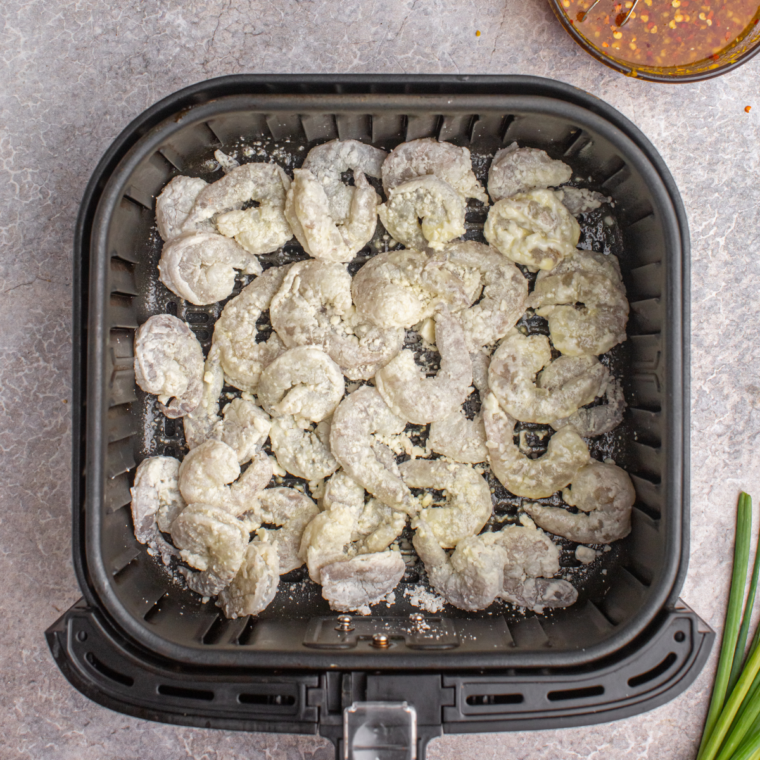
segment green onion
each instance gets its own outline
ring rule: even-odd
[[[734,659],[729,680],[727,692],[732,692],[738,679],[741,668],[745,660],[746,645],[757,588],[760,571],[760,542],[756,547],[754,564],[748,597],[745,604],[743,617]],[[753,640],[753,650],[757,644],[759,628]],[[751,513],[751,499],[749,499]]]
[[[742,492],[738,501],[736,533],[732,579],[721,650],[715,682],[698,756],[698,760],[714,760],[722,742],[755,676],[760,668],[760,648],[754,651],[724,709],[728,683],[735,655],[748,572],[752,518],[750,497]]]

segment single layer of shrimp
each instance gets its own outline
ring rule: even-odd
[[[620,383],[608,374],[607,380],[597,395],[605,398],[607,403],[587,408],[581,408],[571,415],[553,420],[549,423],[556,431],[570,424],[582,437],[587,438],[601,435],[615,429],[622,421],[626,405],[624,394]],[[568,373],[572,373],[575,369],[574,365],[570,364],[565,360],[576,358],[562,356],[547,366],[538,376],[538,386],[552,391],[559,389],[568,381]]]
[[[171,532],[173,543],[180,551],[182,559],[201,573],[187,573],[187,584],[194,591],[204,596],[215,596],[230,583],[236,575],[243,561],[249,540],[249,534],[245,525],[223,508],[205,503],[194,503],[188,505],[173,522]]]
[[[131,493],[131,509],[135,536],[138,541],[158,552],[166,565],[171,556],[176,555],[174,548],[161,536],[159,531],[169,533],[173,522],[185,507],[186,503],[179,492],[178,483],[179,460],[172,457],[156,456],[144,459],[137,467]]]
[[[184,226],[185,231],[203,221],[216,217],[217,224],[239,226],[246,215],[251,219],[242,226],[248,228],[251,242],[259,242],[269,240],[271,245],[278,234],[281,242],[268,250],[254,250],[253,253],[264,253],[274,251],[293,236],[283,216],[286,192],[290,186],[290,179],[282,168],[272,163],[248,163],[234,168],[223,177],[205,188],[199,193]],[[265,229],[258,232],[254,229],[260,216],[259,209],[268,206],[275,215],[279,214],[279,221],[273,226],[269,227],[270,217]],[[260,207],[247,209],[242,215],[236,213],[226,218],[225,213],[240,211],[244,205],[252,201],[257,202]]]
[[[561,356],[552,363],[549,339],[543,335],[526,336],[514,330],[502,343],[492,357],[489,369],[489,387],[505,411],[519,421],[548,424],[558,419],[572,415],[581,407],[592,402],[606,387],[609,377],[609,370],[593,356]],[[545,385],[536,383],[536,375],[544,366],[551,373],[549,382]]]
[[[440,370],[434,378],[427,378],[415,362],[414,353],[409,350],[403,350],[375,375],[376,389],[396,415],[410,422],[424,424],[446,418],[460,407],[469,394],[472,381],[472,366],[461,324],[455,316],[451,315],[446,306],[438,306],[436,317],[436,343],[441,357]]]
[[[305,420],[298,420],[291,416],[273,418],[270,433],[270,444],[279,466],[291,474],[311,482],[327,477],[338,469],[339,463],[330,451],[330,423],[328,419],[320,422],[315,427]]]
[[[415,529],[413,545],[425,567],[431,586],[449,603],[460,609],[471,611],[482,610],[491,605],[502,590],[504,567],[507,557],[505,549],[496,543],[485,542],[482,536],[471,536],[460,541],[449,558],[436,538],[432,528],[421,516],[412,524]]]
[[[415,514],[419,507],[402,478],[382,461],[373,445],[375,433],[382,435],[397,435],[405,429],[405,421],[392,412],[374,387],[365,386],[356,390],[342,401],[333,415],[330,444],[333,455],[343,467],[349,476],[382,502],[397,511]]]
[[[460,241],[449,244],[442,252],[433,255],[433,260],[441,261],[444,267],[464,281],[476,272],[482,288],[482,296],[478,302],[458,314],[471,351],[495,343],[512,329],[524,312],[528,293],[528,282],[517,267],[491,247],[473,241]]]
[[[551,159],[545,151],[533,148],[521,148],[515,142],[495,154],[489,170],[488,181],[488,192],[494,202],[530,190],[557,187],[569,181],[572,176],[572,169],[561,161]]]
[[[207,305],[226,299],[232,292],[235,284],[236,270],[242,270],[248,274],[259,274],[262,270],[258,260],[234,241],[212,232],[196,232],[181,235],[164,244],[158,268],[161,281],[170,291],[196,305]]]
[[[279,526],[275,529],[263,528],[258,532],[267,536],[277,550],[280,574],[285,574],[301,566],[303,562],[299,555],[303,532],[306,527],[319,512],[317,505],[306,495],[294,489],[293,488],[269,488],[261,492],[258,497],[258,513],[263,524]]]
[[[162,314],[151,317],[136,331],[134,345],[135,354],[134,363],[135,379],[139,387],[146,392],[157,396],[162,411],[168,418],[177,418],[189,414],[200,404],[203,393],[204,362],[202,349],[195,335],[185,323],[174,316]]]
[[[156,200],[156,223],[162,239],[166,242],[182,234],[184,225],[199,194],[209,184],[202,179],[180,175],[173,178],[164,188]],[[213,224],[209,221],[198,223],[192,231],[213,231]]]
[[[528,459],[513,441],[515,420],[502,411],[495,396],[491,392],[486,398],[483,405],[483,415],[489,452],[489,459],[493,473],[510,492],[518,496],[529,498],[542,498],[550,496],[570,483],[581,468],[587,464],[590,458],[587,446],[577,432],[570,427],[561,428],[549,441],[546,453],[537,459]]]
[[[329,201],[330,214],[336,223],[343,223],[349,216],[355,188],[343,183],[342,174],[352,171],[355,179],[359,173],[375,178],[381,177],[382,166],[388,154],[382,150],[356,140],[334,140],[315,147],[310,150],[301,168],[308,170],[318,179],[324,190]]]
[[[443,505],[428,506],[419,514],[429,526],[438,542],[445,548],[455,547],[464,538],[478,534],[492,515],[492,502],[490,488],[486,480],[468,465],[451,463],[440,460],[417,460],[403,462],[399,467],[405,483],[411,488],[435,489],[444,491],[445,501]],[[426,500],[424,496],[421,503],[425,506]]]
[[[455,146],[447,142],[440,142],[433,138],[422,138],[404,143],[396,147],[389,155],[382,167],[383,186],[387,194],[400,185],[414,179],[428,175],[433,175],[450,185],[464,198],[474,198],[488,204],[488,197],[473,172],[470,151],[466,148]]]
[[[571,487],[563,490],[563,499],[568,505],[577,507],[581,511],[575,515],[562,508],[544,506],[539,504],[527,504],[523,507],[539,526],[552,533],[580,543],[603,544],[623,538],[630,533],[632,507],[636,499],[636,493],[629,475],[622,469],[614,465],[593,461],[584,467],[573,477]]]
[[[421,249],[428,247],[435,249],[442,249],[445,244],[465,234],[465,221],[466,201],[455,189],[445,182],[432,175],[428,175],[411,180],[395,187],[390,191],[388,201],[378,207],[378,214],[385,228],[395,240],[410,248]]]
[[[273,361],[262,373],[257,393],[260,402],[269,413],[276,417],[288,415],[318,423],[333,414],[345,392],[345,381],[339,366],[321,349],[309,346],[291,348]]]
[[[431,424],[427,442],[427,446],[432,450],[458,462],[473,464],[486,461],[488,457],[485,429],[481,412],[477,413],[473,419],[468,419],[461,409],[444,418]]]
[[[357,317],[352,301],[351,290],[351,277],[343,265],[333,262],[307,260],[292,264],[271,303],[270,314],[272,324],[283,343],[290,348],[307,345],[320,347],[336,362],[346,376],[354,380],[370,378],[399,352],[403,344],[404,332],[401,328],[379,328]]]
[[[587,354],[598,355],[604,353],[617,344],[626,340],[626,328],[629,306],[622,286],[604,272],[577,270],[537,279],[534,291],[529,298],[529,306],[535,309],[537,314],[547,317],[553,345],[562,353],[572,356]],[[580,256],[578,261],[588,260]]]
[[[379,327],[399,327],[408,328],[433,315],[436,306],[441,303],[447,303],[452,311],[458,312],[470,306],[480,293],[481,284],[479,273],[471,270],[454,273],[445,268],[442,262],[422,252],[407,249],[381,253],[371,258],[354,276],[351,287],[353,298],[358,314]]]
[[[315,258],[338,262],[349,262],[373,237],[377,222],[377,211],[380,199],[361,171],[355,172],[355,183],[348,212],[345,218],[337,219],[332,216],[330,200],[322,183],[312,172],[304,169],[294,171],[294,181],[287,195],[285,213],[294,234],[306,252]]]
[[[533,272],[540,269],[550,270],[565,257],[574,253],[580,237],[580,226],[552,190],[533,190],[500,200],[490,209],[484,229],[486,240],[509,259],[525,266]]]
[[[249,399],[238,398],[226,405],[219,417],[219,399],[224,383],[224,377],[219,358],[219,347],[213,345],[206,360],[203,383],[203,394],[201,402],[195,410],[183,418],[185,438],[189,448],[193,449],[210,439],[222,441],[234,449],[241,465],[251,460],[261,449],[268,437],[271,425],[268,415]]]
[[[539,613],[545,608],[567,607],[575,603],[578,595],[576,589],[568,581],[552,578],[560,571],[559,556],[559,548],[548,535],[534,528],[519,526],[508,526],[496,533],[487,534],[482,538],[497,543],[505,549],[507,558],[504,568],[503,588],[499,596],[514,605],[527,608]]]
[[[186,502],[211,504],[224,509],[236,516],[240,516],[254,509],[257,495],[267,486],[272,476],[272,465],[266,453],[259,452],[252,463],[242,475],[235,450],[221,441],[209,440],[189,452],[183,460],[179,470],[179,489]]]
[[[249,615],[256,615],[263,611],[274,599],[278,589],[280,578],[280,569],[277,549],[271,542],[256,539],[249,543],[239,570],[229,585],[219,593],[217,604],[223,611],[226,617],[232,619]]]
[[[399,551],[387,551],[360,555],[346,561],[338,562],[324,566],[321,572],[323,597],[329,602],[331,609],[338,611],[360,611],[368,615],[369,605],[379,602],[397,586],[405,573],[405,563]]]
[[[255,392],[263,369],[285,350],[285,346],[274,331],[266,342],[258,342],[257,322],[265,310],[269,309],[273,297],[281,286],[289,267],[271,267],[242,290],[240,294],[227,303],[215,325],[213,343],[219,352],[219,359],[225,377],[230,384],[243,391]]]

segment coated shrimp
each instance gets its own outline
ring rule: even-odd
[[[344,266],[337,263],[306,259],[292,265],[271,303],[270,313],[272,324],[283,343],[290,348],[307,345],[320,347],[330,356],[350,379],[366,379],[375,375],[377,369],[388,363],[401,350],[405,332],[399,328],[383,329],[370,324],[357,317],[352,301],[350,275]]]
[[[375,388],[364,386],[353,392],[340,403],[333,416],[330,444],[333,455],[349,476],[382,502],[395,510],[413,514],[417,511],[418,507],[403,479],[383,462],[373,446],[374,434],[393,435],[401,433],[405,427],[405,422],[391,411]]]
[[[202,179],[180,175],[175,177],[165,186],[160,194],[156,199],[156,222],[159,233],[164,241],[168,241],[182,234],[183,228],[198,195],[209,184]],[[213,231],[213,224],[209,221],[199,223],[192,231]]]
[[[258,388],[258,398],[266,410],[274,416],[289,415],[314,422],[319,422],[328,417],[334,412],[345,392],[345,380],[339,367],[325,352],[315,347],[303,346],[288,350],[272,362],[262,373]]]
[[[454,188],[431,174],[414,179],[399,185],[390,190],[388,201],[378,207],[378,214],[384,226],[394,239],[409,248],[422,249],[429,247],[440,250],[447,243],[465,234],[465,219],[466,201]]]
[[[339,464],[330,450],[330,424],[328,420],[323,420],[314,427],[304,420],[298,420],[291,416],[273,418],[270,433],[270,443],[279,466],[291,474],[309,481],[315,481],[328,476],[338,469]]]
[[[602,544],[621,539],[628,535],[631,529],[631,511],[636,499],[636,493],[629,475],[622,469],[614,465],[591,461],[573,477],[571,487],[563,490],[563,499],[568,505],[577,507],[581,512],[574,514],[559,507],[548,507],[538,504],[527,504],[523,507],[539,526],[550,532],[580,543]]]
[[[219,593],[217,604],[223,611],[226,617],[232,619],[249,615],[256,615],[263,611],[274,599],[278,589],[280,578],[280,569],[277,549],[273,544],[263,540],[254,540],[248,544],[239,570],[229,585]]]
[[[484,234],[488,242],[509,259],[525,266],[532,271],[550,270],[565,257],[573,254],[580,239],[580,228],[577,221],[562,204],[554,192],[545,189],[528,191],[498,201],[489,211],[484,230]]]
[[[461,325],[455,316],[451,315],[445,305],[440,305],[436,314],[436,343],[441,356],[440,370],[434,378],[427,378],[416,364],[413,351],[403,350],[375,375],[376,389],[396,415],[410,422],[421,424],[443,419],[458,409],[469,394],[472,381],[472,366]]]
[[[473,172],[470,151],[447,142],[440,142],[433,138],[422,138],[404,143],[398,146],[390,153],[382,167],[383,186],[387,194],[400,185],[414,179],[428,175],[433,175],[451,186],[464,198],[474,198],[484,203],[488,203],[488,197]]]
[[[430,488],[444,491],[445,497],[444,505],[427,507],[421,511],[420,518],[424,519],[438,542],[445,548],[453,548],[464,538],[478,534],[491,516],[493,508],[490,489],[486,480],[468,465],[448,463],[442,460],[418,460],[406,461],[399,466],[404,482],[411,488]]]
[[[209,440],[187,453],[179,469],[179,490],[186,502],[190,504],[199,503],[209,504],[226,510],[237,517],[255,509],[257,495],[266,487],[272,476],[272,465],[266,454],[260,452],[242,476],[236,451],[222,441]]]
[[[196,305],[207,305],[226,299],[232,292],[235,284],[236,270],[242,270],[247,274],[259,274],[262,270],[258,260],[234,241],[213,232],[196,232],[181,235],[164,244],[158,267],[160,280],[170,291]]]
[[[162,314],[151,317],[136,331],[134,344],[135,354],[134,363],[135,379],[139,387],[146,392],[157,396],[162,411],[168,418],[177,418],[189,414],[200,404],[203,393],[204,358],[201,346],[194,334],[186,324],[174,316]]]
[[[372,238],[376,228],[379,197],[362,172],[355,172],[355,183],[347,215],[343,218],[335,218],[331,212],[331,203],[323,185],[313,173],[304,168],[294,171],[294,181],[287,195],[285,214],[296,237],[307,253],[315,258],[338,262],[349,262]]]
[[[543,335],[533,335],[527,336],[515,331],[504,340],[492,357],[489,369],[489,388],[506,412],[519,421],[549,424],[555,420],[573,415],[581,407],[593,401],[605,388],[609,378],[609,371],[593,356],[561,356],[552,363],[549,339]],[[551,380],[547,384],[536,383],[536,374],[545,367],[551,374]]]
[[[488,192],[494,202],[529,190],[556,187],[569,181],[572,176],[572,169],[561,161],[551,159],[545,151],[533,148],[521,147],[516,142],[496,152],[490,167],[488,177]]]
[[[215,325],[213,340],[213,345],[219,352],[219,360],[225,377],[230,384],[243,391],[255,392],[263,369],[285,350],[285,346],[274,332],[266,342],[258,342],[257,322],[265,310],[269,309],[273,297],[281,286],[289,267],[271,267],[242,290],[240,294],[227,303]]]
[[[542,498],[550,496],[570,483],[580,469],[587,464],[590,458],[587,446],[577,432],[570,427],[563,428],[553,435],[549,442],[546,453],[538,459],[528,459],[513,442],[515,420],[501,410],[494,394],[490,393],[483,403],[483,415],[492,472],[511,493],[526,498]]]
[[[477,413],[473,419],[468,419],[461,409],[441,420],[431,423],[427,443],[430,449],[458,462],[473,464],[487,461],[488,455],[485,430],[481,411]]]

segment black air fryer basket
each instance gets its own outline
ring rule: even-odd
[[[255,731],[321,734],[333,740],[342,757],[421,758],[427,741],[443,732],[483,732],[584,725],[638,714],[672,699],[692,682],[708,657],[714,634],[678,598],[688,559],[689,249],[686,215],[672,177],[650,142],[617,111],[582,91],[552,81],[523,77],[248,76],[224,77],[190,87],[158,103],[129,125],[103,157],[88,186],[78,220],[74,254],[74,562],[84,597],[46,632],[54,657],[71,684],[98,703],[135,716],[172,723]],[[610,358],[622,378],[629,406],[623,426],[591,453],[612,456],[630,473],[637,492],[632,533],[578,577],[579,602],[546,616],[518,614],[508,606],[473,615],[449,608],[431,615],[411,606],[402,591],[416,583],[414,572],[405,576],[393,605],[373,607],[373,615],[341,621],[298,571],[285,578],[275,602],[259,618],[231,620],[174,581],[133,537],[129,490],[137,463],[148,453],[174,453],[181,444],[181,426],[166,420],[156,434],[151,400],[136,387],[132,365],[133,331],[152,314],[167,311],[185,319],[207,346],[218,310],[188,306],[157,284],[154,271],[160,247],[153,230],[155,197],[174,174],[201,174],[215,150],[244,146],[296,167],[311,146],[337,137],[362,139],[387,150],[404,141],[428,135],[469,147],[481,178],[493,151],[516,140],[567,161],[585,184],[612,197],[617,232],[609,239],[602,218],[586,220],[582,244],[618,251],[631,307],[627,341]],[[468,213],[468,237],[479,236],[484,215],[474,207]]]

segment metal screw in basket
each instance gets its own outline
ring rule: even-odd
[[[380,649],[384,649],[389,648],[390,642],[388,636],[382,633],[378,633],[373,635],[371,643],[373,647]]]
[[[420,629],[424,621],[424,616],[420,613],[414,613],[410,615],[410,619],[415,629]]]
[[[335,628],[336,631],[344,632],[348,632],[353,631],[355,627],[352,623],[352,617],[349,615],[340,615],[337,619],[339,624]]]

